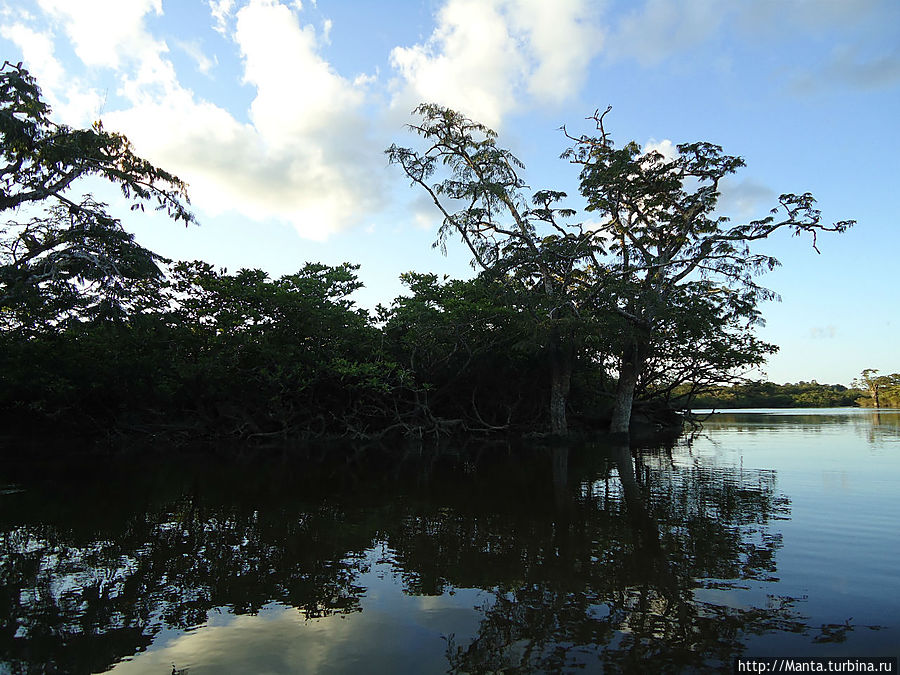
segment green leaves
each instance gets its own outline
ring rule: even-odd
[[[159,279],[161,257],[138,245],[122,228],[120,220],[109,214],[107,206],[86,195],[72,194],[79,180],[95,175],[119,186],[126,198],[133,201],[132,210],[142,209],[147,202],[185,224],[195,221],[188,208],[186,185],[176,177],[135,154],[126,137],[106,131],[99,121],[89,129],[75,129],[52,122],[36,81],[23,67],[6,62],[0,69],[0,212],[18,212],[22,208],[31,218],[23,222],[9,220],[0,226],[0,308],[3,312],[1,330],[58,330],[71,320],[124,319],[140,280]]]
[[[131,144],[123,135],[106,131],[98,121],[89,129],[78,130],[54,123],[49,119],[50,109],[42,99],[40,89],[32,76],[21,65],[13,66],[6,61],[0,70],[0,160],[0,212],[26,204],[52,199],[77,207],[67,196],[67,190],[80,178],[97,175],[119,186],[126,198],[142,202],[150,201],[175,220],[187,224],[195,221],[187,206],[189,202],[185,183],[173,175],[134,154]]]

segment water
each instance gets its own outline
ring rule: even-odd
[[[900,411],[847,410],[729,412],[708,421],[702,436],[632,453],[627,448],[588,444],[566,450],[535,445],[489,446],[440,453],[410,446],[396,452],[321,450],[315,462],[282,452],[236,460],[193,458],[0,464],[0,673],[43,672],[170,675],[173,667],[189,673],[366,673],[684,671],[730,669],[734,656],[797,655],[896,656],[900,642],[900,497]]]

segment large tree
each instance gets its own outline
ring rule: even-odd
[[[864,369],[859,379],[854,380],[853,385],[861,389],[867,390],[873,406],[880,409],[883,403],[887,402],[889,407],[896,407],[900,401],[900,374],[896,373],[888,375],[878,375],[878,369]]]
[[[745,164],[740,157],[725,155],[718,145],[702,142],[678,145],[674,159],[643,150],[635,141],[617,149],[604,128],[604,114],[594,113],[597,135],[566,136],[574,143],[562,156],[581,167],[580,187],[587,209],[600,217],[590,228],[570,221],[576,211],[556,206],[566,193],[542,189],[529,195],[520,171],[525,167],[512,153],[496,145],[496,133],[456,112],[436,105],[421,105],[414,111],[423,121],[408,127],[428,144],[421,152],[393,145],[387,151],[391,161],[400,165],[412,182],[425,190],[444,217],[436,245],[444,245],[448,236],[457,233],[473,255],[473,265],[529,287],[536,298],[534,318],[548,322],[550,338],[547,353],[552,365],[551,416],[553,432],[566,433],[565,413],[576,330],[584,331],[587,317],[606,329],[617,377],[610,431],[627,434],[637,387],[666,391],[684,382],[725,380],[737,369],[760,364],[774,347],[756,339],[751,331],[760,318],[757,304],[776,295],[756,283],[757,275],[778,265],[777,259],[750,251],[750,244],[784,228],[812,234],[814,248],[818,231],[844,231],[853,221],[824,225],[811,194],[781,194],[778,207],[764,218],[736,225],[717,213],[720,182]]]
[[[566,407],[576,349],[575,326],[582,318],[581,307],[590,302],[596,286],[587,281],[586,270],[599,271],[600,238],[593,230],[565,222],[575,211],[557,206],[566,193],[544,189],[530,193],[521,173],[525,166],[508,150],[497,146],[495,132],[455,111],[433,104],[422,104],[413,111],[422,121],[408,127],[427,143],[423,151],[392,145],[387,151],[390,161],[399,165],[414,184],[425,190],[443,217],[435,245],[445,248],[447,239],[457,234],[472,253],[472,264],[479,270],[496,274],[505,281],[533,291],[529,309],[535,321],[547,328],[546,356],[550,364],[550,415],[552,432],[563,435],[567,432]]]
[[[75,188],[85,177],[98,177],[118,186],[134,211],[150,203],[177,221],[192,222],[185,182],[136,155],[125,135],[106,131],[98,121],[89,129],[76,129],[51,121],[51,112],[35,80],[24,67],[6,62],[0,68],[0,212],[5,220],[0,225],[0,315],[2,328],[47,328],[73,316],[120,315],[131,281],[159,275],[159,257],[137,244],[105,206],[88,194],[79,194]]]
[[[747,319],[751,324],[758,318],[757,303],[776,295],[756,283],[756,276],[779,265],[775,257],[753,252],[751,244],[783,229],[811,235],[814,250],[818,231],[842,232],[854,223],[848,220],[824,225],[812,195],[785,193],[766,217],[737,224],[717,212],[721,181],[745,165],[743,158],[724,154],[720,146],[706,142],[678,144],[674,158],[655,151],[644,152],[635,141],[617,148],[604,128],[605,113],[592,115],[597,134],[569,136],[574,145],[563,155],[581,167],[580,189],[587,202],[587,210],[600,216],[598,230],[609,243],[609,256],[604,262],[616,276],[613,310],[623,319],[622,339],[618,347],[619,371],[611,429],[613,433],[628,433],[635,388],[653,355],[653,341],[673,323],[695,321],[691,312],[671,317],[670,308],[687,289],[700,290],[719,304],[721,315]],[[752,364],[758,354],[749,354]]]

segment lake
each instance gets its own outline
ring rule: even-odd
[[[730,671],[734,656],[897,656],[900,635],[900,411],[832,409],[734,411],[708,418],[702,431],[657,447],[629,448],[584,442],[565,448],[526,442],[431,449],[412,444],[398,448],[319,449],[306,458],[289,451],[253,452],[240,458],[136,456],[0,463],[0,673],[59,672],[169,675],[174,669],[192,674],[229,673],[662,672]]]

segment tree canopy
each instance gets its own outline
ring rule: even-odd
[[[418,106],[419,122],[410,127],[423,145],[419,149],[390,146],[388,156],[434,203],[444,217],[434,245],[461,237],[479,274],[461,281],[413,271],[403,275],[404,294],[370,314],[354,305],[358,265],[307,263],[276,279],[259,269],[224,270],[201,261],[170,262],[140,245],[105,205],[83,191],[82,179],[92,176],[118,185],[134,210],[151,204],[179,222],[193,222],[183,181],[135,155],[126,137],[101,128],[77,130],[53,122],[34,79],[19,64],[0,67],[0,162],[0,415],[7,430],[41,429],[92,435],[162,434],[176,440],[198,436],[249,439],[381,438],[388,435],[427,436],[581,430],[628,430],[632,415],[655,428],[680,422],[671,411],[691,407],[700,395],[739,378],[776,348],[755,336],[760,301],[774,294],[757,284],[757,275],[778,261],[752,252],[749,244],[782,228],[812,234],[847,229],[849,220],[825,226],[810,195],[783,195],[772,216],[736,226],[716,212],[720,181],[744,164],[710,143],[681,144],[674,158],[643,151],[634,142],[616,149],[604,128],[604,115],[594,114],[597,135],[567,136],[573,144],[564,155],[579,168],[583,208],[600,219],[590,225],[578,220],[563,191],[528,187],[523,163],[499,145],[495,132],[455,111],[435,105]],[[890,395],[892,383],[867,370],[876,406]]]
[[[34,78],[21,66],[5,62],[0,70],[0,213],[6,220],[0,226],[0,321],[7,327],[30,331],[39,326],[59,325],[61,321],[74,316],[122,315],[131,282],[161,274],[158,264],[163,259],[135,242],[122,227],[120,219],[109,214],[106,206],[89,195],[76,193],[78,182],[93,175],[118,186],[134,210],[142,210],[149,202],[178,222],[193,223],[185,182],[135,154],[126,136],[105,130],[99,121],[89,129],[76,129],[51,121],[51,113]]]
[[[863,405],[878,408],[885,407],[900,408],[900,374],[879,375],[879,370],[870,368],[862,371],[861,375],[853,384],[867,393],[867,397],[862,400]]]
[[[541,291],[548,317],[558,320],[569,315],[582,320],[588,316],[605,329],[606,352],[597,352],[596,359],[610,358],[618,375],[610,430],[627,434],[636,391],[655,388],[664,391],[688,382],[703,386],[729,379],[739,369],[758,365],[776,348],[757,339],[751,331],[760,319],[758,303],[776,295],[758,284],[755,277],[779,264],[773,257],[752,252],[751,244],[782,229],[811,234],[814,249],[819,231],[843,232],[854,223],[848,220],[824,224],[811,194],[782,194],[769,216],[737,225],[717,212],[721,181],[745,165],[740,157],[727,155],[715,144],[704,142],[679,144],[674,159],[655,151],[645,152],[633,141],[617,149],[603,123],[610,110],[592,115],[596,133],[574,136],[563,130],[572,144],[562,155],[580,168],[580,188],[586,211],[600,217],[591,227],[572,221],[576,211],[556,206],[566,193],[539,189],[526,199],[523,163],[508,150],[496,146],[497,133],[455,111],[425,103],[413,111],[421,120],[408,128],[425,141],[423,151],[393,145],[386,151],[391,161],[400,165],[413,184],[425,190],[444,217],[436,245],[455,232],[469,248],[478,267],[509,280],[530,281],[530,288]],[[568,370],[563,366],[555,369],[551,385],[551,409],[566,405]],[[551,362],[572,351],[571,338],[563,332],[547,352]],[[564,415],[554,413],[553,431],[565,434]]]
[[[567,433],[566,409],[576,348],[573,329],[584,317],[582,308],[594,301],[597,289],[586,274],[586,270],[600,271],[597,255],[604,251],[599,233],[566,220],[575,214],[573,210],[556,206],[567,194],[551,190],[529,191],[521,172],[525,166],[508,150],[496,145],[496,132],[450,109],[432,104],[421,104],[414,112],[422,121],[408,127],[428,144],[424,151],[393,145],[386,151],[391,162],[399,165],[414,184],[424,189],[444,217],[435,244],[446,250],[446,239],[457,234],[470,250],[474,267],[530,292],[529,310],[536,322],[547,324],[550,337],[545,354],[550,366],[550,401],[551,429],[557,434]]]

